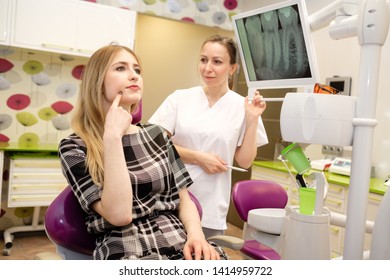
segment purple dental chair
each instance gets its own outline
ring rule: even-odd
[[[53,201],[46,211],[45,218],[45,231],[51,241],[56,244],[57,252],[63,259],[70,260],[91,260],[93,251],[95,247],[95,237],[87,232],[86,221],[87,214],[82,209],[77,199],[68,185]],[[190,193],[190,197],[194,202],[198,210],[200,217],[202,216],[202,209],[197,199]]]
[[[288,196],[284,188],[277,183],[266,180],[245,180],[237,182],[233,187],[232,198],[235,207],[240,218],[244,222],[243,235],[244,243],[240,251],[243,256],[247,259],[264,260],[280,260],[280,255],[273,249],[255,240],[251,236],[251,232],[252,230],[247,223],[248,219],[248,214],[250,210],[264,208],[285,208],[288,200]]]
[[[80,206],[70,187],[68,185],[50,205],[46,211],[45,220],[45,229],[48,236],[52,242],[56,244],[58,254],[64,259],[69,260],[91,260],[93,251],[95,247],[95,238],[87,232],[85,221],[87,215]],[[259,208],[283,208],[287,201],[287,195],[284,189],[279,185],[273,182],[258,180],[249,180],[236,183],[233,189],[233,202],[241,219],[246,222],[249,210]],[[224,235],[208,238],[221,246],[236,250],[240,250],[240,252],[246,259],[267,260],[277,260],[281,258],[274,250],[254,240],[245,240],[231,236]],[[190,192],[190,197],[194,202],[198,210],[200,217],[202,217],[202,208],[198,200]],[[244,225],[244,234],[248,226]]]

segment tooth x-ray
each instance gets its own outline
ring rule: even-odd
[[[316,65],[314,53],[309,38],[309,28],[305,14],[306,10],[300,1],[291,2],[275,5],[250,11],[233,17],[236,36],[238,40],[245,70],[246,70],[247,82],[258,82],[265,81],[280,80],[281,86],[314,84],[317,77]],[[253,86],[258,88],[270,86],[273,87],[279,87],[275,81],[271,84],[264,83]]]

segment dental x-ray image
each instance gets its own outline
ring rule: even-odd
[[[263,7],[236,15],[232,17],[234,29],[240,52],[241,60],[248,88],[255,89],[280,88],[290,88],[312,86],[318,82],[319,76],[316,58],[310,32],[310,27],[306,8],[304,0],[291,0],[285,2]]]
[[[298,10],[297,6],[290,6],[250,17],[244,20],[244,24],[255,72],[256,80],[295,78],[307,77],[311,76],[301,25],[298,15]]]

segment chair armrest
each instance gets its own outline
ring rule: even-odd
[[[210,241],[215,242],[217,245],[235,250],[240,250],[242,247],[244,243],[244,241],[243,239],[231,236],[221,235],[216,235],[218,236],[213,236],[208,238],[207,240]]]

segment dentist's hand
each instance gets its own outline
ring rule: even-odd
[[[216,155],[209,153],[205,153],[199,152],[198,155],[197,160],[197,164],[208,174],[214,174],[223,172],[227,171],[226,162],[222,159]]]
[[[265,102],[263,97],[258,90],[256,92],[251,102],[249,102],[248,97],[246,97],[245,102],[246,119],[250,118],[249,119],[255,118],[257,120],[259,116],[261,116],[264,111],[265,111],[266,107],[266,102]]]
[[[132,118],[131,114],[122,108],[119,104],[122,97],[122,93],[119,93],[115,98],[106,116],[105,125],[104,130],[105,128],[104,134],[106,135],[108,134],[112,136],[121,137],[126,134],[127,129],[128,129],[132,122]]]

